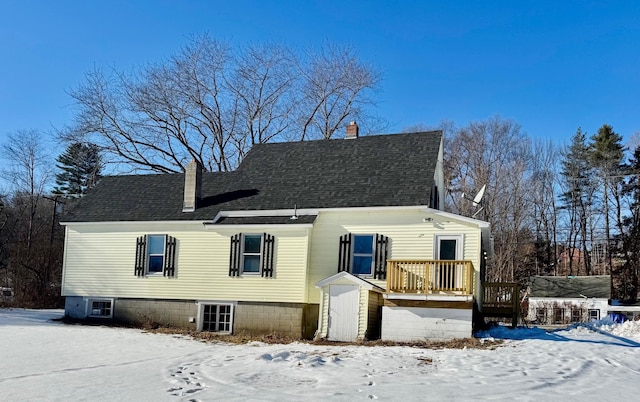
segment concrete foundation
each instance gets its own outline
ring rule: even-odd
[[[319,309],[318,304],[237,302],[234,306],[233,329],[234,334],[245,333],[250,335],[275,334],[293,338],[312,339],[317,328]],[[139,299],[121,299],[113,298],[113,320],[136,325],[151,325],[170,326],[196,330],[198,320],[198,301]],[[95,298],[76,296],[67,296],[65,302],[65,314],[71,318],[80,319],[88,318],[87,311],[87,301]]]
[[[319,310],[319,306],[314,304],[280,303],[265,303],[239,302],[236,307],[234,321],[234,333],[245,332],[251,334],[265,334],[276,333],[280,335],[295,338],[312,339],[316,330]]]
[[[382,311],[382,328],[381,339],[386,340],[404,342],[429,340],[440,341],[472,337],[472,309],[455,309],[408,307],[393,307],[383,306]]]

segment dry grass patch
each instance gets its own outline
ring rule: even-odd
[[[503,344],[503,340],[492,340],[471,338],[458,339],[447,341],[393,342],[389,341],[375,340],[371,341],[367,340],[352,342],[342,342],[330,341],[323,339],[311,341],[282,336],[276,333],[261,335],[242,333],[232,335],[226,334],[220,334],[212,332],[201,332],[177,328],[165,327],[161,327],[153,329],[147,329],[147,332],[179,335],[188,336],[201,341],[210,342],[219,342],[235,344],[245,344],[253,342],[259,342],[267,344],[287,344],[295,342],[305,343],[313,345],[330,346],[363,346],[367,347],[380,346],[407,346],[428,349],[487,349],[492,350]]]
[[[116,327],[138,328],[148,333],[165,334],[188,337],[205,342],[237,344],[247,344],[253,342],[259,342],[267,344],[288,344],[296,342],[322,346],[362,346],[366,347],[381,346],[406,346],[427,349],[485,349],[492,350],[502,345],[505,341],[497,339],[490,339],[466,338],[447,341],[430,341],[398,342],[379,340],[361,340],[353,342],[345,342],[329,341],[325,339],[313,340],[303,340],[296,338],[284,336],[277,333],[263,334],[255,334],[244,332],[236,334],[222,334],[214,332],[200,331],[167,326],[162,326],[155,323],[151,325],[133,326],[115,322],[107,323],[103,321],[76,320],[65,317],[60,320],[66,324],[87,325],[102,325]]]

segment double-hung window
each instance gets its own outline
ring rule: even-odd
[[[148,273],[161,273],[163,272],[165,256],[165,235],[148,235],[148,249],[147,247],[148,254]]]
[[[174,237],[166,235],[151,234],[143,236],[137,238],[136,245],[135,272],[135,276],[160,275],[171,277],[175,276],[176,240]]]
[[[389,238],[380,234],[349,234],[342,235],[339,242],[338,271],[345,271],[357,276],[368,277],[382,280],[386,278],[386,266],[389,248]]]
[[[374,235],[353,235],[352,244],[352,272],[354,275],[373,276],[374,249]]]
[[[257,234],[255,233],[239,233],[231,237],[229,276],[252,275],[259,275],[263,277],[273,277],[274,257],[274,245],[275,241],[274,236],[266,233]]]
[[[246,234],[243,236],[242,247],[242,273],[260,274],[263,239],[263,234]]]

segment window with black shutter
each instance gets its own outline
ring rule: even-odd
[[[274,236],[266,233],[257,234],[249,233],[239,233],[231,237],[230,242],[230,253],[229,276],[252,275],[260,275],[263,277],[273,277],[274,269],[274,247],[275,241]]]
[[[340,237],[339,246],[338,269],[339,272],[345,271],[355,275],[377,279],[386,279],[386,261],[388,256],[389,240],[387,236],[376,234],[353,234],[349,233]]]
[[[166,277],[175,277],[176,245],[176,238],[166,235],[153,235],[146,235],[138,237],[136,241],[136,252],[134,273],[136,276],[159,275],[161,274]]]

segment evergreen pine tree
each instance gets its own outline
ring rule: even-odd
[[[598,171],[600,181],[602,186],[603,208],[604,221],[605,225],[606,249],[608,272],[612,273],[613,268],[612,257],[612,252],[610,214],[610,205],[611,191],[620,187],[622,183],[622,178],[623,162],[625,149],[622,143],[622,137],[613,130],[612,126],[604,124],[592,138],[591,151],[593,167]],[[618,196],[619,192],[615,191],[614,197]],[[619,199],[614,199],[619,205]]]
[[[631,198],[628,214],[624,219],[625,230],[622,237],[625,262],[622,271],[623,280],[621,285],[620,294],[622,300],[629,302],[634,302],[637,300],[638,286],[638,281],[640,262],[640,145],[634,151],[633,155],[629,162],[629,178],[624,187],[624,193]]]
[[[77,198],[83,196],[90,188],[94,186],[100,177],[101,167],[101,158],[97,145],[89,143],[87,144],[76,142],[68,146],[64,153],[57,158],[57,167],[62,171],[56,175],[56,186],[52,193],[62,195],[66,198]]]
[[[572,139],[562,162],[562,175],[566,183],[566,191],[561,196],[561,201],[569,216],[569,242],[568,247],[569,257],[569,274],[580,274],[579,267],[575,267],[577,272],[573,272],[574,251],[578,238],[580,241],[580,248],[583,255],[582,262],[584,266],[586,275],[590,275],[591,265],[588,256],[588,213],[593,191],[592,174],[592,169],[590,165],[590,158],[589,147],[586,143],[586,136],[579,127]]]

